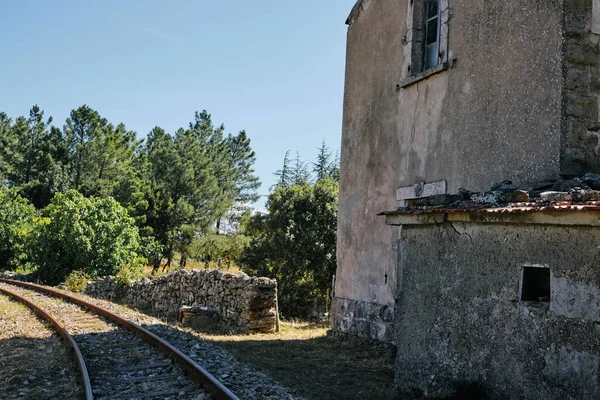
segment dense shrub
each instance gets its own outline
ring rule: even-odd
[[[16,269],[25,270],[31,268],[28,251],[29,247],[28,245],[35,233],[36,222],[38,218],[38,214],[34,207],[25,199],[18,195],[17,191],[4,188],[0,188],[0,270],[12,270]]]
[[[123,207],[112,198],[87,198],[75,191],[69,191],[65,194],[57,193],[51,203],[44,211],[44,222],[40,229],[35,248],[36,261],[39,266],[38,277],[49,284],[56,284],[64,280],[72,271],[79,270],[90,276],[116,274],[124,267],[141,273],[144,260],[140,253],[140,237],[134,221]]]

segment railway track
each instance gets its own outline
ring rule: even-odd
[[[71,347],[80,370],[86,400],[97,399],[213,399],[233,400],[238,398],[210,374],[188,357],[164,340],[145,329],[116,315],[109,311],[77,298],[51,288],[23,282],[0,279],[0,291],[26,305],[43,318],[47,320]]]

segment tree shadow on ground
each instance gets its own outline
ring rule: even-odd
[[[275,334],[259,335],[226,335],[221,329],[195,329],[202,337],[226,349],[237,359],[258,369],[278,381],[283,385],[295,390],[300,396],[312,399],[359,399],[364,400],[375,399],[382,400],[399,398],[394,391],[394,354],[390,347],[358,340],[343,340],[322,335],[315,337],[307,337],[302,332],[292,338],[285,334],[279,335]],[[299,325],[298,330],[309,329]]]

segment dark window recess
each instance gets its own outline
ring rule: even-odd
[[[524,267],[522,281],[521,301],[532,301],[549,302],[551,293],[550,288],[550,268],[530,267]]]

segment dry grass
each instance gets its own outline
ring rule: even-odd
[[[78,372],[72,358],[70,350],[51,328],[36,318],[30,310],[21,304],[12,301],[4,295],[0,295],[0,398],[17,398],[40,399],[69,398],[77,399],[81,397],[81,389],[78,379]]]
[[[239,267],[233,264],[229,266],[226,263],[222,264],[220,269],[216,262],[202,262],[191,259],[188,259],[186,265],[186,270],[203,269],[208,269],[213,270],[218,269],[223,271],[234,272],[241,270]],[[166,269],[162,266],[166,263],[166,260],[163,261],[160,267],[157,272],[154,276],[156,277],[164,275],[167,275],[180,269],[179,265],[178,258],[175,258],[172,262],[170,268]],[[145,265],[143,272],[143,276],[148,277],[152,275],[153,265]]]
[[[224,347],[240,360],[264,372],[284,385],[294,389],[301,395],[311,399],[394,399],[393,382],[393,353],[385,346],[354,340],[342,340],[326,337],[326,328],[315,327],[307,323],[295,322],[281,322],[281,333],[254,335],[234,335],[206,332],[202,333],[202,337]]]

